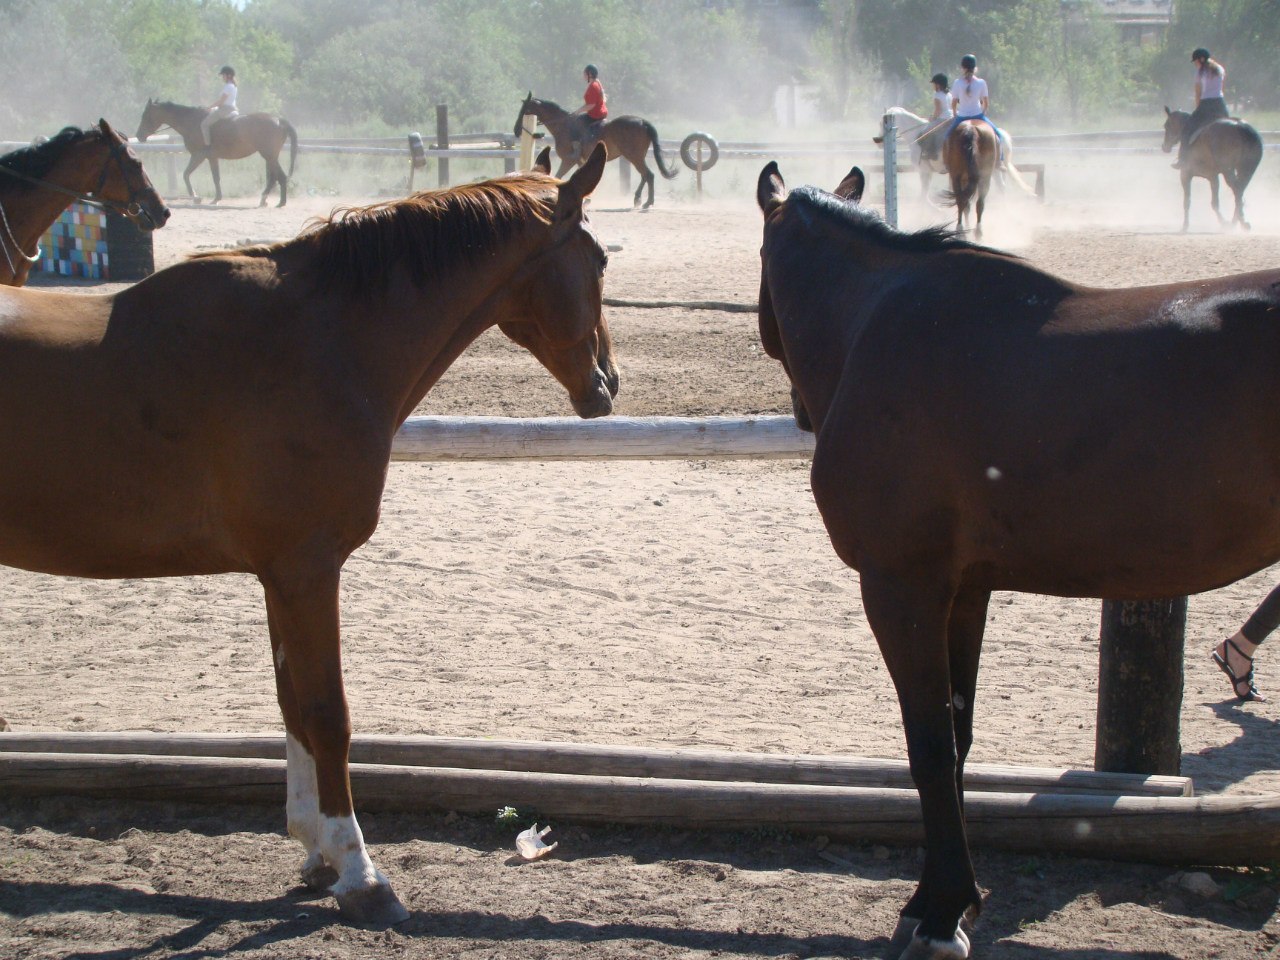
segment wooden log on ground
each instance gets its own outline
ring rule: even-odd
[[[423,736],[359,735],[353,738],[349,758],[356,763],[623,777],[873,787],[914,789],[907,762],[902,760],[818,755],[786,755],[700,750],[682,750],[535,741],[499,741]],[[0,752],[128,754],[171,756],[283,759],[286,753],[282,734],[235,735],[202,733],[24,732],[0,736]],[[965,789],[972,791],[1167,796],[1192,796],[1191,779],[1009,765],[967,764]]]
[[[394,438],[392,460],[423,461],[489,459],[542,460],[614,459],[647,460],[670,459],[802,459],[812,456],[814,436],[799,430],[790,416],[730,417],[612,417],[588,420],[570,417],[525,418],[440,416],[408,418]]]
[[[872,788],[583,776],[358,764],[352,766],[353,789],[360,809],[419,813],[435,809],[490,816],[503,806],[532,809],[544,821],[678,826],[685,828],[746,830],[772,828],[854,842],[916,846],[923,838],[915,791]],[[1195,798],[1041,794],[973,793],[966,801],[967,834],[971,846],[1083,857],[1201,865],[1260,865],[1280,860],[1280,796]],[[281,804],[285,796],[285,763],[279,760],[82,754],[12,753],[0,755],[0,796],[74,795],[118,799]]]
[[[755,313],[758,309],[758,304],[726,301],[683,301],[622,299],[605,297],[603,303],[607,306],[645,309],[664,308],[678,308],[726,312]]]

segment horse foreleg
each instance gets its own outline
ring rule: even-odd
[[[1182,228],[1182,232],[1187,232],[1189,228],[1189,217],[1191,186],[1191,176],[1189,171],[1183,170],[1181,177],[1184,199],[1184,218]]]
[[[964,799],[963,780],[964,766],[973,741],[974,703],[979,663],[991,591],[970,590],[960,592],[953,603],[948,625],[948,646],[952,712],[957,752],[956,785],[962,808]]]
[[[183,173],[183,178],[190,198],[195,202],[199,202],[200,199],[194,190],[191,180],[191,175],[205,159],[205,155],[193,154]]]
[[[1220,226],[1225,226],[1229,223],[1222,215],[1220,209],[1220,182],[1218,174],[1214,174],[1209,180],[1211,195],[1211,207],[1217,218]]]
[[[217,204],[222,198],[220,186],[220,170],[218,162],[216,158],[209,156],[209,164],[213,180],[215,191],[215,195],[212,203]]]
[[[303,867],[305,881],[314,884],[329,883],[344,918],[357,923],[393,924],[409,916],[384,876],[371,862],[353,810],[348,769],[350,725],[341,672],[338,608],[338,566],[328,558],[280,565],[263,578],[276,667],[278,695],[290,736],[288,760],[288,812],[290,832],[301,841],[308,855]]]
[[[899,697],[907,743],[910,769],[920,797],[925,833],[925,862],[919,886],[904,908],[894,940],[907,946],[902,957],[923,960],[962,960],[969,955],[969,940],[958,924],[967,911],[976,914],[981,905],[965,835],[960,793],[957,784],[959,765],[951,660],[948,644],[954,594],[942,573],[932,582],[907,579],[896,571],[882,572],[865,566],[860,574],[864,608]],[[962,690],[969,690],[967,676],[960,679]],[[963,621],[972,621],[967,608]]]

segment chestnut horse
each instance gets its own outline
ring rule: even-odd
[[[970,204],[974,210],[974,235],[980,239],[982,235],[982,219],[986,199],[997,162],[999,149],[996,135],[990,124],[982,120],[963,120],[946,137],[943,143],[943,160],[950,178],[951,188],[944,196],[945,201],[957,209],[956,232],[963,234],[965,221],[970,215]]]
[[[209,112],[206,108],[148,99],[136,135],[138,140],[145,141],[162,126],[168,125],[180,134],[186,149],[192,156],[182,175],[192,200],[199,200],[191,184],[190,175],[203,161],[208,160],[215,188],[214,204],[222,200],[218,159],[241,159],[259,153],[266,162],[266,183],[259,204],[264,207],[272,187],[278,184],[280,193],[279,207],[286,205],[288,177],[292,175],[297,153],[297,132],[285,118],[263,113],[245,114],[217,121],[210,128],[211,145],[206,147],[200,125]],[[287,174],[277,160],[286,141],[290,143],[290,165]]]
[[[358,922],[393,923],[408,915],[368,855],[353,810],[347,762],[351,728],[342,677],[339,637],[339,574],[346,558],[372,535],[377,523],[394,433],[468,343],[494,324],[535,356],[565,388],[576,412],[585,419],[609,414],[619,383],[601,300],[606,253],[584,217],[583,202],[603,173],[602,149],[567,182],[533,172],[344,211],[288,242],[195,256],[110,297],[0,289],[0,563],[33,571],[94,578],[155,577],[235,572],[254,573],[263,584],[278,698],[287,732],[288,830],[305,848],[302,879],[314,888],[331,888],[344,917]]]
[[[869,211],[807,186],[788,193],[775,162],[758,177],[757,200],[764,214],[759,329],[764,348],[788,373],[797,423],[817,434],[810,486],[837,555],[858,572],[864,608],[900,700],[911,771],[920,796],[927,847],[920,883],[903,910],[895,942],[906,946],[904,957],[955,960],[970,953],[960,917],[981,907],[963,820],[963,767],[973,739],[974,699],[980,649],[992,590],[1129,600],[1182,596],[1222,586],[1280,560],[1280,302],[1280,270],[1128,289],[1085,288],[937,229],[899,233]]]
[[[171,213],[153,187],[138,157],[104,118],[87,132],[70,126],[45,142],[0,156],[0,285],[22,286],[39,257],[38,241],[72,201],[78,200],[94,204],[129,217],[140,229],[149,230],[164,226]]]
[[[643,208],[653,206],[655,178],[645,159],[652,146],[655,162],[665,179],[674,179],[679,169],[669,169],[664,161],[657,132],[650,122],[640,117],[626,115],[607,119],[600,125],[598,137],[590,133],[581,116],[575,116],[552,101],[534,98],[530,92],[523,103],[516,121],[514,133],[517,138],[522,134],[524,116],[533,115],[551,132],[560,164],[557,175],[562,176],[576,164],[584,163],[597,143],[604,143],[609,160],[621,157],[632,164],[640,174],[641,182],[634,195],[633,206],[639,206],[641,196],[647,185],[648,197]]]
[[[1238,223],[1245,230],[1251,229],[1243,214],[1243,195],[1262,159],[1263,145],[1261,137],[1251,125],[1235,118],[1214,120],[1194,133],[1184,153],[1184,164],[1180,170],[1184,199],[1183,232],[1189,228],[1190,186],[1192,178],[1202,177],[1209,181],[1211,192],[1211,206],[1221,225],[1226,226],[1229,222],[1221,214],[1219,204],[1219,174],[1234,194],[1235,210],[1231,223]],[[1167,106],[1162,149],[1167,154],[1179,143],[1191,115],[1183,111],[1170,111]]]

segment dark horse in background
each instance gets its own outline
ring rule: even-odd
[[[211,147],[205,147],[200,125],[209,112],[206,108],[148,99],[136,135],[140,141],[145,141],[162,126],[168,125],[182,136],[185,149],[193,156],[182,174],[190,197],[198,201],[189,176],[204,160],[208,159],[215,189],[214,203],[221,201],[219,159],[243,159],[257,153],[264,158],[266,165],[266,182],[259,206],[265,206],[272,187],[278,184],[280,195],[279,207],[283,207],[287,200],[287,182],[294,170],[297,151],[297,132],[287,119],[264,113],[245,114],[217,121],[210,128]],[[286,142],[290,143],[290,163],[287,173],[282,167],[278,158]]]
[[[1222,586],[1280,560],[1280,270],[1128,289],[1097,289],[1080,286],[937,229],[899,233],[869,211],[808,186],[788,193],[775,162],[758,177],[757,198],[764,215],[759,327],[763,347],[788,373],[797,424],[816,433],[810,486],[837,555],[858,572],[864,609],[899,697],[911,770],[922,806],[927,851],[919,885],[903,909],[895,942],[906,947],[903,957],[954,960],[970,954],[960,918],[981,908],[963,817],[963,769],[973,738],[975,684],[989,600],[994,590],[1127,600],[1178,597]]]
[[[1247,231],[1250,227],[1243,215],[1243,195],[1261,160],[1263,152],[1262,139],[1254,127],[1236,118],[1225,118],[1211,122],[1194,133],[1184,153],[1184,163],[1180,170],[1184,199],[1184,232],[1189,226],[1190,188],[1192,178],[1202,177],[1209,181],[1211,192],[1211,206],[1221,225],[1226,226],[1229,222],[1222,216],[1219,205],[1219,174],[1226,182],[1235,197],[1235,211],[1231,223],[1238,223]],[[1168,154],[1180,141],[1190,117],[1186,111],[1170,111],[1167,106],[1162,150]]]
[[[995,133],[990,124],[982,120],[963,120],[944,139],[942,146],[943,161],[950,179],[951,188],[944,196],[944,202],[956,207],[956,231],[963,234],[965,221],[970,218],[971,205],[973,210],[974,236],[980,239],[982,235],[982,221],[986,200],[999,156],[999,144]]]
[[[598,136],[590,133],[581,116],[575,116],[552,101],[537,99],[529,93],[522,105],[513,131],[517,138],[522,134],[524,116],[533,115],[551,132],[560,166],[555,175],[562,176],[576,164],[582,164],[589,158],[596,143],[604,143],[609,160],[620,157],[631,163],[640,174],[641,182],[635,193],[633,203],[639,207],[641,195],[647,186],[648,198],[643,207],[648,208],[654,203],[655,178],[645,159],[651,146],[655,161],[664,178],[673,179],[679,171],[667,167],[663,157],[657,131],[650,122],[640,117],[627,115],[606,119],[599,127]]]
[[[47,141],[0,156],[0,285],[23,286],[32,267],[39,259],[39,239],[75,199],[93,203],[129,217],[143,231],[163,227],[171,213],[152,185],[137,155],[129,147],[127,141],[102,118],[97,127],[84,131],[69,126]]]
[[[44,573],[95,578],[166,577],[235,572],[254,573],[263,584],[278,699],[287,733],[288,830],[306,849],[302,877],[309,886],[334,893],[343,916],[358,922],[395,923],[408,915],[369,857],[353,809],[347,762],[351,730],[340,655],[339,578],[345,559],[371,536],[377,525],[394,434],[429,389],[472,341],[493,325],[534,355],[562,385],[579,417],[608,415],[620,383],[601,303],[606,252],[584,217],[583,202],[605,168],[601,150],[567,182],[531,172],[338,213],[289,242],[193,257],[108,297],[0,288],[0,564]]]

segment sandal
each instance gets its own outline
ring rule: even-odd
[[[1224,647],[1229,647],[1250,664],[1248,672],[1240,677],[1231,668],[1226,658],[1218,653],[1216,649],[1211,654],[1213,660],[1218,666],[1229,678],[1238,701],[1243,703],[1252,701],[1265,702],[1266,698],[1257,689],[1254,682],[1253,658],[1244,654],[1237,645],[1229,638],[1224,641]],[[1241,685],[1245,686],[1245,692],[1241,693]]]

